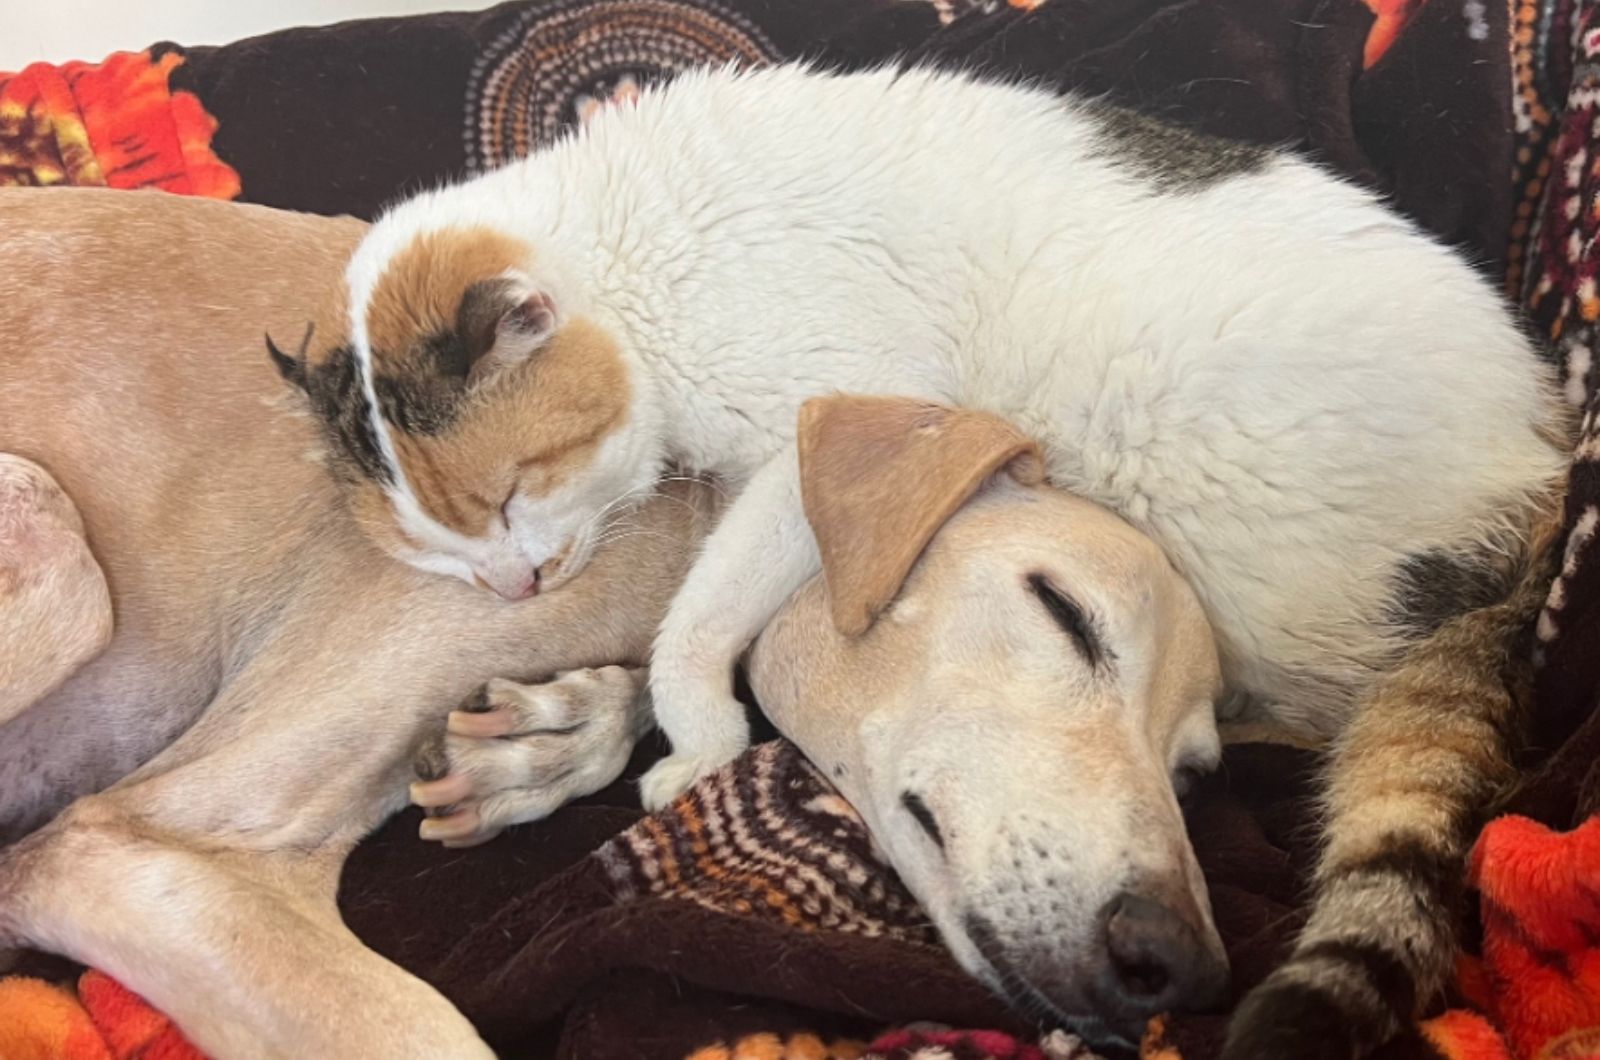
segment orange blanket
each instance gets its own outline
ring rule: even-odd
[[[114,981],[97,971],[88,971],[78,980],[77,993],[33,979],[15,978],[0,980],[0,1056],[7,1060],[205,1060],[202,1054],[186,1041],[168,1019]]]
[[[32,64],[17,74],[0,73],[0,185],[48,185],[105,186],[122,189],[153,187],[177,193],[232,200],[240,191],[239,175],[210,149],[217,125],[192,93],[170,91],[169,74],[184,60],[172,51],[154,59],[148,52],[115,54],[101,63]]]
[[[1447,1060],[1600,1060],[1600,818],[1599,814],[1571,832],[1558,833],[1524,817],[1504,817],[1492,823],[1481,836],[1470,861],[1470,880],[1480,893],[1484,938],[1482,958],[1464,960],[1457,983],[1477,1011],[1451,1011],[1423,1026],[1426,1038]]]

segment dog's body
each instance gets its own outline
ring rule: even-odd
[[[1504,588],[1507,555],[1562,468],[1548,373],[1492,288],[1466,264],[1362,191],[1295,157],[1205,141],[1135,116],[1034,90],[919,70],[830,75],[793,67],[746,72],[696,71],[594,118],[581,134],[506,168],[401,204],[377,223],[350,265],[351,341],[310,371],[361,380],[320,411],[364,426],[361,483],[402,559],[519,593],[554,586],[581,566],[608,513],[646,491],[665,462],[721,475],[741,490],[665,620],[650,672],[657,713],[677,752],[645,779],[646,803],[659,803],[742,749],[744,721],[729,687],[735,658],[819,563],[802,517],[793,446],[795,413],[806,398],[828,392],[898,394],[1000,413],[1042,446],[1052,483],[1115,510],[1156,539],[1198,591],[1215,628],[1231,692],[1279,722],[1325,738],[1344,729],[1356,704],[1439,607],[1441,586],[1488,598]]]

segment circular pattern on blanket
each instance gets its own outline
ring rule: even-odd
[[[580,118],[580,109],[630,86],[658,81],[691,66],[732,62],[747,66],[774,62],[780,54],[755,24],[713,0],[559,0],[533,5],[492,42],[476,62],[469,81],[465,141],[468,167],[479,172],[521,157],[550,142]]]

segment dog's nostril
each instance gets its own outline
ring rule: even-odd
[[[1147,997],[1159,995],[1166,990],[1170,978],[1165,968],[1157,963],[1136,957],[1126,963],[1120,962],[1114,951],[1111,958],[1117,965],[1117,971],[1120,981],[1131,995]]]
[[[921,797],[913,792],[903,792],[901,798],[902,805],[929,837],[936,846],[943,850],[945,845],[944,837],[933,814]]]

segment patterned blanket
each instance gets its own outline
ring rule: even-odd
[[[1551,340],[1569,403],[1586,420],[1572,469],[1566,561],[1539,626],[1535,730],[1522,789],[1505,809],[1568,830],[1600,807],[1600,425],[1596,422],[1600,301],[1600,16],[1593,0],[835,0],[515,0],[487,11],[294,30],[212,49],[163,44],[96,65],[39,66],[0,78],[0,183],[142,185],[309,211],[367,216],[404,191],[499,164],[551,139],[600,102],[696,63],[811,58],[849,68],[907,57],[953,63],[1102,94],[1222,136],[1295,147],[1388,194],[1397,207],[1483,264]],[[669,812],[643,820],[626,783],[474,852],[441,851],[415,841],[416,818],[404,814],[355,853],[340,897],[351,926],[378,949],[442,987],[507,1056],[656,1057],[1063,1057],[1080,1054],[1070,1037],[1046,1036],[1006,1011],[950,963],[914,904],[872,852],[855,816],[790,749],[770,743]],[[1467,965],[1460,996],[1490,1018],[1457,1011],[1396,1045],[1394,1056],[1585,1056],[1584,1026],[1600,1026],[1600,971],[1564,943],[1594,937],[1596,920],[1563,920],[1600,887],[1596,845],[1515,834],[1536,872],[1485,839],[1472,877],[1485,894],[1484,963]],[[1193,806],[1189,821],[1241,991],[1260,979],[1286,950],[1313,855],[1310,757],[1283,747],[1237,746]],[[1529,1030],[1506,994],[1508,952],[1572,974],[1552,986],[1569,1003],[1549,1028]],[[1197,1059],[1213,1054],[1224,1022],[1219,1016],[1175,1018],[1153,1027],[1146,1055]],[[1559,863],[1572,886],[1556,889],[1548,865]],[[659,749],[642,748],[630,777]]]

